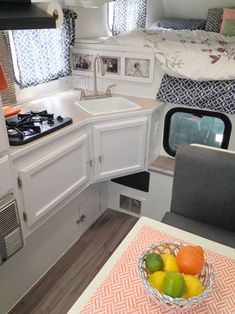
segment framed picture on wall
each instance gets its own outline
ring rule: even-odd
[[[125,60],[125,76],[133,77],[138,78],[148,79],[150,76],[150,59],[142,59],[138,58],[126,57]]]
[[[73,65],[72,63],[73,69],[73,70],[82,71],[86,71],[91,72],[92,70],[93,55],[92,54],[78,53],[73,53],[72,55],[72,59]]]
[[[103,64],[105,71],[106,74],[116,75],[120,75],[121,73],[121,59],[120,57],[112,56],[101,56],[102,58]]]
[[[90,49],[74,47],[72,51],[72,71],[74,75],[89,76],[93,76],[94,64],[94,59],[96,55],[100,55],[102,59],[105,72],[105,76],[102,77],[102,80],[108,79],[138,82],[145,83],[152,83],[153,81],[155,62],[155,57],[153,53],[122,51],[101,49],[99,45],[97,48]],[[101,78],[100,62],[98,60],[97,65],[97,77]]]

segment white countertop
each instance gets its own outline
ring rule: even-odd
[[[54,113],[56,115],[60,115],[66,117],[70,117],[73,119],[73,123],[61,129],[51,133],[44,137],[39,138],[37,140],[21,146],[10,146],[10,151],[13,157],[16,156],[16,157],[29,151],[36,146],[41,145],[48,140],[53,140],[54,138],[71,131],[76,128],[84,126],[90,123],[104,121],[108,119],[125,118],[132,117],[141,113],[146,114],[151,113],[159,107],[162,106],[162,103],[154,99],[143,98],[131,96],[122,96],[123,97],[140,105],[139,109],[128,111],[103,115],[93,116],[88,113],[74,103],[80,99],[80,91],[75,90],[71,90],[62,91],[52,95],[28,102],[19,106],[23,112],[27,112],[31,110],[38,111],[46,110],[50,113]],[[113,95],[116,96],[120,96],[122,95]]]
[[[69,311],[68,314],[76,314],[80,313],[80,311],[88,301],[92,295],[96,290],[116,263],[120,258],[128,246],[144,225],[147,225],[157,229],[158,230],[172,235],[193,244],[202,246],[206,249],[213,251],[228,257],[235,259],[235,249],[229,247],[215,242],[201,237],[179,229],[173,227],[146,217],[141,217],[139,220],[119,246],[89,285],[83,293],[75,303]]]

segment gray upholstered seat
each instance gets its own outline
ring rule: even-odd
[[[197,145],[182,145],[177,151],[172,195],[171,208],[170,212],[166,213],[162,220],[165,223],[218,242],[235,248],[235,153],[223,150],[209,148],[209,147]]]

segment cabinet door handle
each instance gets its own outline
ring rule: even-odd
[[[93,160],[92,159],[86,162],[91,168],[93,164]]]
[[[101,164],[103,161],[103,156],[99,156],[98,159],[99,163]]]
[[[82,222],[85,222],[83,221],[87,218],[85,217],[87,216],[83,215],[75,222],[78,224]]]

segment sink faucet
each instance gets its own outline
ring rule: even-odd
[[[81,92],[80,100],[90,99],[103,98],[108,97],[112,97],[111,90],[111,88],[116,86],[116,84],[109,85],[106,89],[106,92],[104,93],[99,94],[97,88],[97,62],[99,62],[100,66],[101,75],[104,76],[105,74],[104,64],[101,56],[97,54],[94,59],[93,68],[93,86],[94,90],[93,91],[93,95],[86,95],[84,89],[78,89],[82,91]]]
[[[93,93],[94,91],[94,96],[98,96],[97,83],[97,61],[99,61],[100,65],[101,73],[102,77],[103,75],[104,77],[105,73],[103,61],[100,55],[97,54],[94,59],[93,72],[94,88]]]

